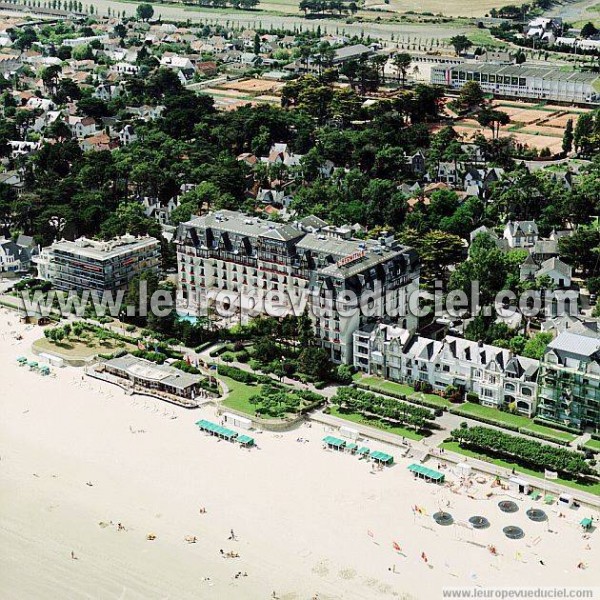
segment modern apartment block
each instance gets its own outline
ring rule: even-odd
[[[180,225],[176,236],[179,280],[177,305],[179,310],[194,315],[207,314],[227,297],[240,315],[265,314],[276,316],[300,314],[306,309],[314,322],[316,334],[334,362],[350,364],[352,360],[353,332],[369,322],[386,315],[397,317],[404,328],[415,331],[418,317],[409,315],[408,303],[410,292],[418,290],[419,274],[418,257],[412,249],[400,245],[390,236],[383,236],[377,240],[360,240],[352,237],[353,230],[349,227],[335,228],[315,217],[308,217],[298,222],[282,224],[247,216],[238,212],[224,210],[199,217]]]
[[[354,366],[361,371],[412,385],[417,381],[429,383],[435,392],[442,392],[449,386],[453,386],[463,393],[473,392],[478,395],[482,405],[493,407],[514,406],[518,412],[531,417],[536,410],[537,379],[539,367],[539,361],[520,356],[515,356],[506,349],[450,336],[438,341],[419,336],[398,327],[382,324],[354,332]]]
[[[477,81],[484,92],[503,96],[594,104],[600,99],[600,74],[591,72],[564,71],[556,66],[501,65],[488,63],[466,63],[459,65],[440,64],[432,66],[430,79],[432,84],[437,84],[459,90],[468,81]]]
[[[83,237],[74,241],[60,240],[43,249],[39,256],[33,259],[36,264],[39,278],[50,281],[56,289],[68,291],[72,290],[76,291],[93,290],[100,292],[124,289],[133,278],[145,271],[153,271],[158,275],[160,263],[160,242],[151,236],[139,237],[125,235],[108,241],[91,240]]]
[[[598,431],[600,427],[600,338],[592,332],[587,336],[564,331],[557,336],[548,346],[541,362],[539,405],[538,416],[551,421],[576,428],[590,427]]]

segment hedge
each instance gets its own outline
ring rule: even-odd
[[[560,438],[545,434],[522,427],[518,431],[523,434],[532,437],[555,443],[562,446],[569,446],[570,442]]]
[[[541,417],[534,417],[533,422],[536,424],[552,428],[576,435],[581,435],[581,430],[577,428],[566,425],[545,419]]]
[[[498,420],[491,418],[475,414],[472,414],[463,410],[459,407],[450,407],[449,412],[469,419],[474,420],[501,428],[516,432],[520,432],[520,427],[516,425],[508,423],[504,421]]]
[[[590,438],[596,441],[600,441],[600,433],[592,433]]]
[[[233,366],[225,365],[219,365],[217,370],[218,374],[228,377],[236,381],[247,384],[251,384],[260,382],[258,376]],[[269,383],[272,381],[268,378]]]

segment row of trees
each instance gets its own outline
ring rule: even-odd
[[[319,16],[332,15],[355,14],[358,10],[358,5],[353,1],[348,2],[347,0],[300,0],[299,9],[304,12],[305,16]]]
[[[377,395],[350,387],[338,388],[336,395],[332,399],[332,403],[340,408],[341,412],[360,414],[366,417],[378,417],[391,424],[411,427],[418,431],[431,427],[435,418],[434,411],[423,407],[416,406],[387,397]]]
[[[563,448],[559,448],[535,441],[501,432],[495,429],[479,426],[469,428],[465,426],[451,431],[452,438],[459,442],[461,446],[481,452],[488,455],[497,456],[517,461],[524,466],[540,471],[546,469],[552,470],[572,476],[581,476],[590,475],[594,472],[581,453]]]

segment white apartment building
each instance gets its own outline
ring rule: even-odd
[[[295,223],[282,224],[247,216],[238,212],[224,210],[193,219],[180,225],[176,236],[179,278],[177,303],[179,310],[193,315],[217,313],[225,301],[235,307],[240,319],[256,314],[279,316],[302,313],[306,309],[314,322],[316,334],[334,362],[350,364],[352,360],[353,332],[369,322],[384,316],[397,316],[405,329],[415,331],[418,317],[409,315],[408,300],[411,292],[418,290],[419,274],[418,257],[412,249],[400,245],[389,235],[376,240],[358,240],[351,237],[352,229],[330,227],[312,216]],[[362,299],[365,305],[361,308],[358,304]]]
[[[412,384],[417,381],[429,383],[435,392],[442,392],[449,386],[454,386],[464,393],[472,392],[478,395],[483,406],[497,407],[513,404],[520,413],[530,416],[535,414],[539,361],[514,355],[509,350],[450,336],[441,341],[437,341],[419,336],[395,326],[377,323],[377,325],[354,332],[354,366],[361,371],[395,381]]]
[[[56,289],[81,291],[85,290],[112,291],[126,288],[132,279],[143,272],[152,271],[158,275],[160,262],[160,242],[151,236],[139,237],[125,235],[108,241],[91,240],[83,237],[74,241],[60,240],[44,248],[39,256],[32,260],[37,266],[39,278],[50,281]]]

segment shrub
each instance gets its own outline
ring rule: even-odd
[[[352,372],[351,368],[347,365],[342,364],[338,366],[336,374],[336,378],[339,383],[343,385],[348,385],[352,383]]]
[[[163,364],[167,357],[167,356],[161,353],[143,350],[136,350],[131,353],[134,356],[159,364]]]
[[[221,357],[224,362],[229,363],[233,362],[235,357],[230,353],[226,353],[221,356]]]
[[[248,364],[252,370],[256,371],[261,369],[262,365],[259,360],[254,359],[250,359],[248,362]]]
[[[237,353],[242,351],[245,350],[244,343],[240,340],[239,340],[235,342],[233,346],[233,350]]]
[[[218,374],[225,376],[245,384],[250,384],[255,383],[259,380],[257,376],[242,370],[236,367],[229,366],[223,365],[219,365],[217,370]]]
[[[125,329],[126,329],[127,332],[131,333],[135,331],[137,326],[129,324],[131,325],[127,325]]]
[[[235,353],[235,357],[238,362],[245,363],[249,360],[249,353],[245,350],[240,350],[242,351],[238,351]]]
[[[466,395],[466,401],[472,403],[479,404],[480,400],[479,396],[476,393],[472,392],[468,392]]]
[[[194,374],[200,374],[201,372],[199,369],[189,364],[183,360],[173,362],[171,366],[187,373]]]

